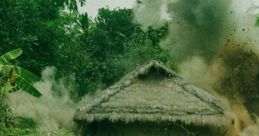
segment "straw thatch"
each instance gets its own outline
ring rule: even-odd
[[[117,83],[105,90],[103,95],[91,103],[83,106],[76,111],[74,118],[74,121],[90,123],[96,121],[108,120],[112,122],[122,121],[123,122],[145,121],[154,122],[174,122],[179,121],[185,124],[208,125],[221,126],[227,123],[228,119],[221,104],[217,98],[203,90],[196,87],[185,82],[182,78],[159,62],[153,60],[138,68],[124,77]]]

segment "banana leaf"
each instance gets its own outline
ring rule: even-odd
[[[0,70],[3,74],[11,76],[9,75],[13,76],[8,78],[13,80],[10,80],[15,83],[16,87],[17,86],[24,91],[36,97],[40,97],[41,95],[41,93],[32,85],[36,82],[40,81],[40,78],[39,78],[35,75],[27,70],[21,67],[13,65],[4,65],[0,64]],[[12,72],[11,74],[9,73]]]
[[[13,60],[17,58],[23,53],[22,49],[18,48],[20,49],[16,49],[6,53],[1,56],[0,57],[0,63],[3,64],[9,64],[9,61],[12,60]]]

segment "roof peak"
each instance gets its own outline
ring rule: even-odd
[[[166,75],[170,77],[172,76],[176,76],[181,77],[178,75],[172,70],[165,66],[162,62],[155,60],[151,60],[149,61],[144,64],[140,66],[130,73],[128,74],[132,74],[134,73],[136,78],[137,77],[140,75],[143,75],[148,74],[151,69],[154,68],[162,70],[167,74],[169,75]]]

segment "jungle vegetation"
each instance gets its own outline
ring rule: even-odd
[[[75,83],[75,89],[69,93],[71,98],[76,102],[80,100],[86,94],[93,93],[98,89],[104,88],[119,80],[123,75],[139,65],[149,60],[154,59],[167,63],[171,68],[176,69],[175,65],[167,52],[163,50],[159,47],[159,43],[167,33],[168,29],[167,24],[159,28],[154,28],[150,27],[147,31],[143,31],[140,25],[134,21],[133,11],[130,9],[116,9],[112,10],[108,8],[99,9],[99,12],[96,18],[90,18],[87,13],[81,15],[77,9],[78,5],[75,0],[0,0],[0,54],[3,55],[0,59],[1,96],[0,107],[0,135],[37,135],[35,131],[36,124],[32,119],[21,117],[14,117],[10,108],[4,101],[6,94],[13,91],[17,91],[16,85],[11,86],[16,83],[19,87],[33,96],[40,97],[41,93],[34,88],[32,83],[40,80],[41,72],[46,66],[53,66],[57,68],[57,78],[67,78],[67,82],[73,82]],[[86,0],[80,0],[81,4],[87,4]],[[75,76],[73,81],[68,76]]]

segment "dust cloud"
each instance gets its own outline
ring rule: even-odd
[[[55,79],[55,75],[56,71],[55,67],[47,67],[42,73],[42,81],[35,84],[35,87],[42,93],[42,97],[36,98],[22,91],[15,92],[8,95],[8,102],[13,111],[15,115],[19,116],[28,117],[34,119],[38,125],[38,132],[44,135],[54,135],[63,129],[71,130],[73,127],[73,116],[76,108],[75,104],[69,97],[69,92],[74,89],[72,83],[71,85],[66,83],[61,79],[57,81]]]

